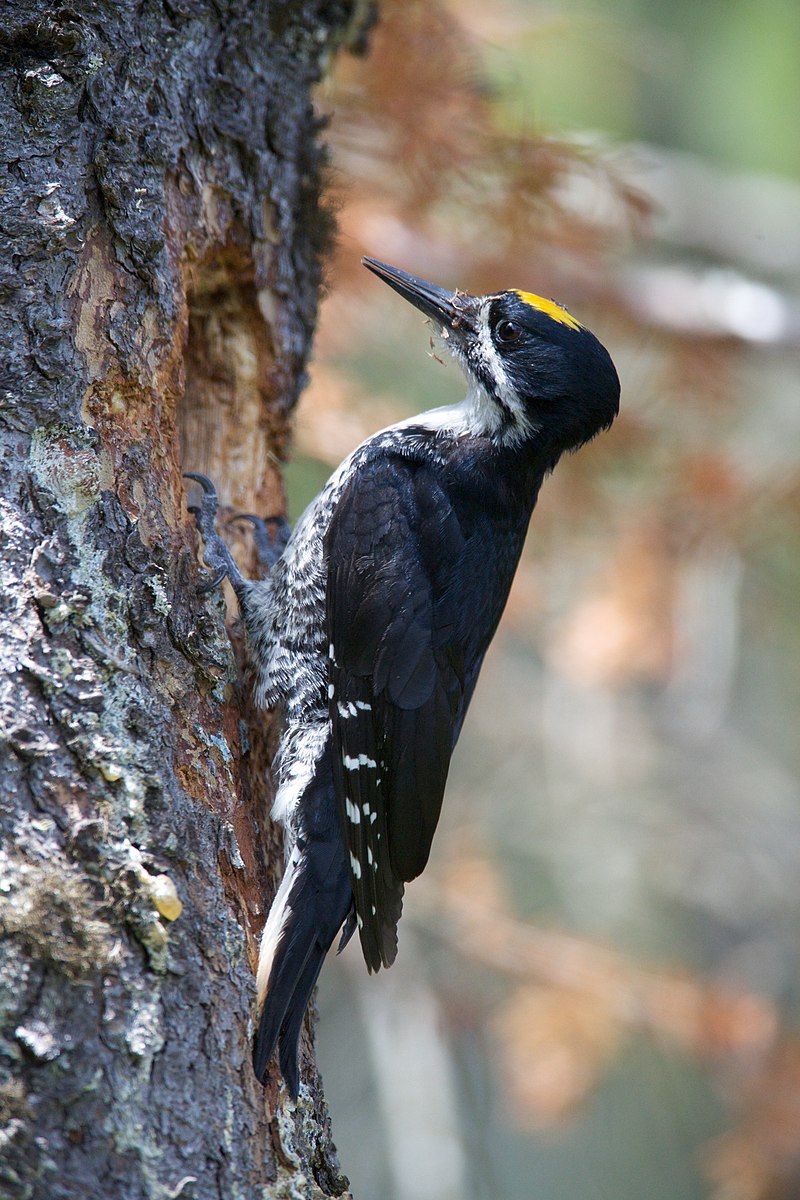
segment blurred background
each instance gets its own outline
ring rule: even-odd
[[[342,1159],[357,1200],[764,1200],[800,1196],[800,626],[800,384],[800,11],[795,0],[618,0],[617,4],[524,0],[384,0],[367,58],[345,61],[317,104],[330,117],[331,185],[341,227],[288,481],[294,516],[359,440],[393,420],[464,394],[459,371],[435,358],[421,317],[357,266],[364,251],[448,285],[479,292],[515,286],[557,298],[594,329],[611,351],[622,377],[622,413],[613,430],[561,465],[544,487],[518,577],[457,750],[430,868],[408,891],[396,967],[368,980],[355,944],[322,973],[318,1049]]]

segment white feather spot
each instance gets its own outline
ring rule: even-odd
[[[506,408],[512,415],[513,420],[510,430],[500,439],[512,443],[530,435],[535,427],[530,421],[525,406],[511,384],[501,359],[493,342],[489,322],[490,301],[486,301],[481,308],[478,324],[478,340],[479,350],[484,362],[493,378],[497,393]],[[476,393],[476,412],[482,409],[482,416],[487,425],[485,432],[496,432],[503,421],[498,405],[488,397],[483,389],[479,387],[480,396]]]
[[[364,816],[369,816],[371,811],[369,803],[365,803],[362,805],[362,809]]]
[[[356,879],[360,879],[362,874],[361,865],[357,858],[351,853],[350,856],[350,861],[352,872]]]
[[[355,702],[357,709],[364,711],[372,711],[372,706],[370,703],[359,700]]]
[[[333,683],[328,683],[328,698],[331,699],[334,697],[335,689]]]
[[[360,813],[358,807],[346,798],[345,801],[347,815],[352,824],[360,824]]]
[[[374,865],[374,859],[370,848],[368,845],[367,850],[367,857],[369,865]]]
[[[358,769],[363,766],[372,769],[377,769],[377,762],[373,759],[362,753],[356,757],[352,757],[345,753],[342,755],[342,761],[346,769],[353,771]]]
[[[377,812],[372,812],[370,816],[370,824],[374,824],[377,819]],[[380,834],[378,834],[378,837],[380,837]]]

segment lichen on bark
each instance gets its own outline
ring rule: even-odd
[[[224,601],[197,598],[196,539],[186,512],[181,470],[208,470],[226,503],[261,512],[279,510],[289,416],[303,382],[331,222],[321,200],[324,159],[309,93],[334,53],[365,25],[368,6],[351,0],[292,0],[254,5],[245,0],[78,0],[68,7],[33,0],[6,8],[0,33],[0,155],[6,167],[3,197],[7,249],[1,257],[0,538],[0,1195],[15,1200],[124,1196],[128,1199],[343,1195],[347,1185],[338,1168],[310,1042],[303,1041],[306,1085],[296,1110],[274,1086],[264,1094],[251,1076],[249,1051],[253,948],[278,868],[281,846],[268,821],[270,729],[250,708],[237,639],[226,632]]]

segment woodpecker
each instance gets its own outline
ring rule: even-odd
[[[227,574],[239,598],[254,669],[256,702],[282,716],[273,817],[286,827],[286,867],[261,938],[256,984],[258,1023],[253,1056],[256,1075],[263,1082],[276,1045],[282,1074],[293,1097],[299,1088],[298,1047],[302,1021],[324,958],[339,933],[341,950],[356,928],[369,972],[394,963],[405,884],[420,874],[428,861],[452,756],[486,651],[503,612],[541,484],[565,451],[574,451],[612,423],[619,406],[620,382],[609,354],[593,334],[556,302],[518,289],[478,296],[439,287],[370,257],[363,264],[427,317],[464,371],[468,387],[464,400],[396,423],[368,438],[343,462],[288,536],[281,528],[260,541],[270,573],[261,581],[244,580],[215,527],[216,493],[205,476],[191,475],[203,488],[202,502],[194,509],[214,587]]]

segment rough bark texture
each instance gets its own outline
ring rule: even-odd
[[[0,146],[5,233],[0,260],[3,318],[0,352],[0,810],[0,1197],[7,1198],[217,1198],[341,1195],[344,1191],[307,1040],[303,1095],[296,1109],[255,1084],[249,1062],[253,948],[273,889],[280,848],[269,824],[268,730],[249,710],[219,597],[197,598],[196,542],[180,471],[208,471],[228,504],[261,513],[281,509],[280,460],[315,321],[321,253],[330,230],[320,205],[322,160],[309,91],[337,48],[356,37],[366,14],[356,0],[77,0],[69,4],[7,0],[0,23]]]

